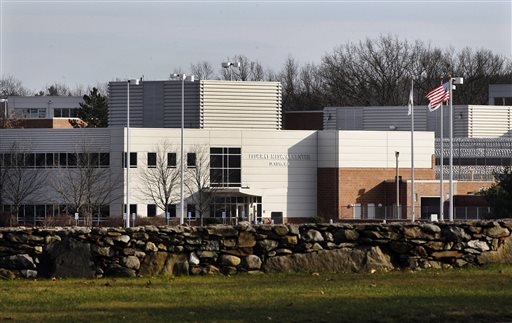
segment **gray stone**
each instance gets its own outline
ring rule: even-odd
[[[301,254],[295,254],[283,256],[278,256],[267,259],[263,267],[266,272],[299,272],[303,271],[310,272],[346,272],[350,271],[354,272],[376,270],[392,270],[393,266],[388,255],[384,254],[379,247],[367,247],[363,248],[328,250],[323,250],[316,252]]]
[[[254,247],[256,244],[256,240],[255,235],[249,232],[243,231],[240,233],[238,245],[240,247]]]
[[[109,247],[101,247],[96,245],[92,245],[91,248],[91,249],[93,253],[103,257],[110,257],[114,255],[114,254],[113,250]]]
[[[485,229],[485,234],[492,238],[497,238],[506,237],[510,235],[510,231],[506,228],[501,227],[497,222],[494,226]]]
[[[0,268],[0,279],[9,280],[14,279],[16,278],[16,274],[13,271],[2,268]]]
[[[192,252],[190,255],[189,259],[189,263],[193,265],[198,265],[200,264],[200,260],[196,254],[197,253]]]
[[[221,242],[223,242],[223,246],[226,247],[231,248],[235,247],[237,243],[235,239],[225,239]]]
[[[479,257],[478,255],[477,261],[481,264],[495,263],[512,264],[512,236],[510,236],[504,239],[502,244],[496,248],[496,251],[491,251],[483,252]]]
[[[438,226],[434,224],[426,223],[428,224],[425,224],[421,225],[421,227],[424,232],[432,234],[439,233],[441,232],[441,228]]]
[[[205,251],[200,250],[202,251],[198,251],[197,253],[200,258],[213,258],[217,257],[217,253],[212,251],[204,250]]]
[[[299,225],[293,224],[289,224],[287,225],[289,230],[289,231],[291,234],[299,236],[300,234],[300,232]]]
[[[20,271],[21,275],[26,278],[37,278],[38,272],[35,270],[28,269],[24,269]]]
[[[350,241],[354,241],[358,240],[360,235],[359,234],[356,230],[350,229],[341,229],[337,231],[336,231],[334,235],[334,242],[338,244],[344,242]]]
[[[270,251],[278,247],[279,243],[277,241],[268,239],[264,239],[266,240],[258,241],[258,245],[266,251]]]
[[[305,233],[304,238],[305,241],[320,242],[324,241],[324,238],[320,232],[316,230],[312,229],[310,229]]]
[[[292,250],[284,248],[279,248],[281,249],[276,249],[276,254],[282,255],[283,254],[292,254],[293,252]]]
[[[230,226],[218,225],[219,226],[208,227],[208,232],[210,235],[214,235],[222,237],[237,237],[238,235],[238,230]]]
[[[126,256],[128,257],[123,257],[121,262],[123,265],[124,266],[130,269],[138,270],[140,267],[140,262],[138,258],[134,256]]]
[[[258,256],[254,255],[250,255],[246,257],[245,256],[243,263],[244,268],[248,270],[258,270],[261,268],[262,262],[260,258]]]
[[[204,243],[204,244],[201,249],[203,250],[210,251],[219,251],[220,249],[219,245],[219,241],[215,240],[208,240],[202,243]]]
[[[281,236],[285,236],[288,232],[288,227],[285,225],[276,225],[273,227],[273,231],[278,235]]]
[[[106,276],[111,277],[124,277],[129,278],[137,276],[135,270],[125,267],[115,264],[108,268],[105,274]]]
[[[115,241],[120,242],[124,244],[128,244],[129,240],[130,242],[130,237],[127,235],[119,235],[121,236],[117,236],[112,239]]]
[[[144,276],[160,276],[158,275],[169,276],[188,275],[189,271],[189,266],[188,257],[184,254],[170,254],[166,252],[154,252],[150,254],[147,254],[141,264],[140,274]]]
[[[47,277],[82,278],[93,278],[95,274],[95,268],[92,260],[92,256],[90,244],[88,243],[71,238],[65,237],[61,241],[57,241],[49,245],[48,246],[43,254],[41,264],[41,268],[40,272],[42,276]]]
[[[237,266],[241,263],[241,259],[239,257],[231,255],[223,255],[220,257],[220,261],[221,265],[226,266],[232,266],[236,267]]]
[[[145,251],[148,252],[156,252],[158,251],[158,247],[152,242],[151,243],[150,241],[146,243],[145,247]]]
[[[467,243],[467,244],[469,247],[480,251],[481,252],[490,250],[489,245],[484,241],[476,240],[472,240]]]
[[[404,227],[403,232],[404,230],[404,237],[407,239],[432,239],[434,235],[427,233],[423,232],[421,228],[416,226],[406,226],[408,227]]]
[[[8,256],[4,257],[0,257],[0,266],[6,269],[18,270],[25,269],[35,269],[36,267],[33,259],[30,255],[26,254],[19,254],[17,255]]]
[[[390,248],[393,252],[401,254],[410,251],[412,248],[412,246],[408,243],[404,241],[392,241],[389,246],[390,246]]]
[[[466,241],[471,239],[471,236],[466,233],[463,228],[459,227],[451,226],[447,226],[442,229],[442,235],[447,241],[456,242]]]

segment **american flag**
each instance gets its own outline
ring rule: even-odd
[[[429,110],[431,112],[439,108],[443,102],[445,102],[449,100],[449,83],[447,82],[436,88],[427,94],[426,97],[430,102],[428,106]]]

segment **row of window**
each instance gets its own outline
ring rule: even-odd
[[[59,204],[29,204],[25,205],[21,205],[18,211],[18,217],[32,218],[36,217],[41,218],[52,216],[61,216],[68,215],[73,216],[76,211],[71,205]],[[110,217],[110,208],[107,204],[103,206],[99,207],[93,211],[93,216]],[[11,210],[14,210],[14,206],[10,205],[3,205],[3,212],[11,212]]]
[[[213,187],[241,187],[241,148],[228,147],[220,148],[212,147],[210,150],[210,185]]]
[[[45,108],[24,108],[20,109],[15,109],[15,113],[17,117],[25,119],[31,119],[46,118],[46,113],[47,109]]]
[[[67,117],[73,118],[77,118],[80,110],[80,108],[55,108],[53,109],[54,117],[59,118],[57,117],[69,118]]]
[[[147,152],[147,164],[148,168],[157,168],[157,153],[153,152]],[[177,165],[177,157],[176,153],[167,153],[167,167],[171,168],[175,168]],[[187,153],[187,167],[191,168],[196,166],[196,153]],[[137,152],[130,152],[130,168],[137,168]],[[123,155],[123,168],[126,168],[126,158],[127,154],[126,151]]]
[[[110,164],[110,153],[77,153],[57,152],[55,153],[6,153],[0,154],[0,167],[12,167],[35,168],[71,168],[87,166],[98,168],[108,168]]]

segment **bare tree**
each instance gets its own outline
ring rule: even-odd
[[[2,177],[2,184],[0,188],[2,192],[1,199],[12,206],[11,212],[18,216],[21,205],[27,202],[27,200],[37,198],[41,193],[46,183],[46,177],[44,173],[39,170],[35,169],[34,154],[30,152],[15,142],[12,145],[8,153],[4,153]]]
[[[169,205],[176,204],[179,200],[179,196],[177,192],[180,182],[180,163],[176,161],[175,147],[168,142],[165,141],[156,147],[156,159],[154,164],[143,167],[140,174],[142,181],[142,187],[141,191],[144,196],[151,199],[156,205],[160,209],[165,213],[169,211]],[[171,156],[174,156],[174,160],[170,160]],[[169,156],[169,154],[175,154],[173,155]]]
[[[56,176],[52,178],[50,185],[62,200],[74,210],[83,216],[87,225],[92,225],[92,218],[97,211],[102,207],[109,205],[121,198],[114,193],[119,190],[122,183],[120,179],[111,178],[111,174],[108,161],[102,159],[103,155],[92,151],[85,143],[76,153],[68,155],[68,168],[60,168]],[[73,160],[70,164],[69,158]]]
[[[199,214],[201,226],[203,224],[204,215],[209,212],[210,204],[212,203],[215,196],[216,188],[211,186],[212,179],[210,169],[210,155],[208,146],[195,145],[190,152],[195,154],[195,167],[188,167],[186,171],[186,178],[185,185],[189,195],[189,199],[195,206],[196,210]]]
[[[23,86],[21,80],[18,79],[11,75],[2,75],[0,82],[0,95],[4,98],[8,96],[23,96],[30,95],[31,91]]]
[[[210,63],[206,61],[201,61],[203,62],[199,62],[196,64],[191,64],[191,70],[192,74],[199,78],[201,80],[207,80],[212,79],[215,77],[214,73],[214,69]]]
[[[298,84],[298,78],[299,68],[294,58],[290,55],[287,59],[282,70],[279,75],[279,79],[281,82],[283,90],[283,106],[284,110],[297,110]]]
[[[227,61],[240,63],[240,67],[236,68],[231,67],[227,69],[223,68],[221,71],[221,75],[222,79],[226,80],[245,81],[261,81],[265,79],[264,70],[261,64],[257,61],[253,61],[248,58],[244,55],[239,54],[227,59]]]

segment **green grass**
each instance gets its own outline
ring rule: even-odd
[[[490,267],[460,270],[380,273],[372,274],[282,274],[182,277],[170,278],[104,279],[88,280],[84,279],[0,281],[0,321],[67,321],[134,321],[142,323],[157,322],[258,322],[266,321],[283,322],[342,322],[346,321],[373,322],[481,322],[512,321],[512,266],[492,266]]]

